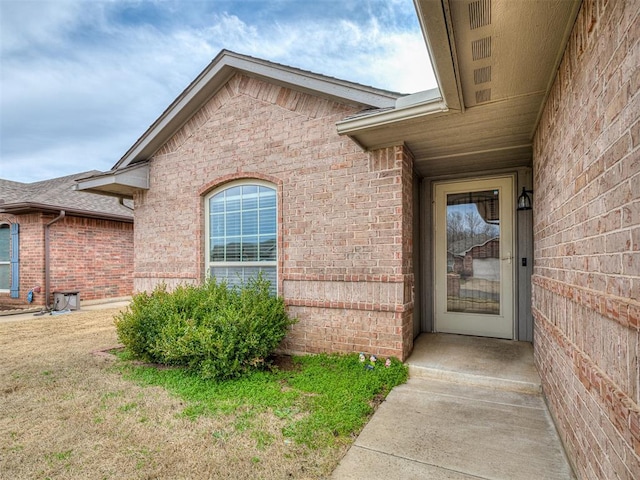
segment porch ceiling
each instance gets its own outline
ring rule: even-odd
[[[368,149],[403,142],[410,148],[416,159],[416,167],[421,175],[431,176],[497,168],[530,165],[532,156],[532,140],[547,94],[552,83],[580,4],[582,0],[515,2],[511,0],[415,0],[416,7],[446,109],[395,121],[361,126],[348,119],[339,124],[338,129]]]

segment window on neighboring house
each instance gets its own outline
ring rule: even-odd
[[[10,246],[11,243],[10,228],[9,224],[0,224],[0,291],[9,291],[11,287],[10,271],[11,267]]]
[[[276,191],[274,187],[267,183],[255,181],[250,182],[244,181],[234,183],[214,191],[205,198],[207,255],[206,265],[209,275],[219,280],[225,280],[230,286],[238,285],[262,272],[264,278],[270,281],[272,292],[277,293],[277,212]]]

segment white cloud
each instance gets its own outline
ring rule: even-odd
[[[214,10],[220,2],[188,4],[193,7],[185,10],[183,2],[85,1],[71,0],[27,2],[2,0],[0,4],[1,31],[0,152],[0,177],[22,181],[34,181],[86,170],[110,168],[172,101],[223,48],[323,74],[372,86],[409,93],[435,86],[435,81],[429,71],[426,50],[419,30],[408,31],[400,19],[395,19],[394,3],[407,0],[331,3],[349,12],[328,12],[327,18],[302,11],[293,16],[290,2],[268,2],[269,9],[249,8],[261,3],[221,2],[226,6],[238,5],[238,14]],[[148,19],[140,16],[146,9],[153,10]]]
[[[82,4],[76,1],[66,1],[62,0],[58,2],[44,1],[33,1],[3,0],[0,4],[1,31],[0,36],[1,41],[0,46],[3,56],[8,53],[22,51],[44,46],[52,47],[62,43],[65,32],[78,21]]]
[[[12,155],[12,162],[2,162],[2,173],[1,178],[27,183],[93,170],[106,171],[112,167],[113,163],[112,158],[96,158],[93,154],[96,144],[95,139],[77,139],[68,144],[56,143],[45,148],[33,150],[25,150]],[[127,140],[116,136],[109,139],[110,142],[127,146]]]
[[[216,19],[217,23],[202,33],[202,40],[210,44],[327,75],[405,93],[410,93],[435,87],[435,80],[429,66],[429,60],[421,33],[399,30],[382,30],[377,17],[371,17],[365,25],[344,19],[337,21],[318,21],[299,23],[293,25],[279,23],[266,29],[248,25],[235,16],[224,15]],[[219,42],[223,35],[225,43]]]

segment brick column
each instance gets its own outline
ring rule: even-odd
[[[348,262],[329,262],[317,273],[288,274],[284,282],[284,296],[292,313],[301,320],[283,346],[287,350],[301,352],[341,351],[346,352],[361,351],[383,356],[395,356],[403,360],[407,358],[413,347],[413,295],[412,232],[413,159],[411,153],[402,145],[369,152],[367,170],[359,175],[352,194],[346,192],[341,195],[352,195],[348,210],[334,234],[326,238],[326,243],[317,245],[317,256],[322,257],[321,252],[338,247],[347,251]],[[338,274],[331,273],[337,265],[349,265]]]

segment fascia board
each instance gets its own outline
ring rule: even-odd
[[[129,168],[125,170],[115,170],[96,176],[78,180],[73,189],[80,191],[86,191],[125,198],[132,198],[135,190],[145,190],[149,189],[149,165],[145,164],[133,168]]]
[[[377,108],[386,108],[394,105],[399,95],[341,80],[334,78],[320,76],[312,73],[288,67],[257,59],[243,57],[229,52],[225,60],[225,64],[247,74],[261,77],[269,81],[277,83],[313,94],[321,94],[342,101],[348,101],[355,104]]]
[[[372,106],[377,108],[393,106],[400,95],[319,75],[226,51],[222,51],[210,64],[173,102],[114,166],[112,170],[124,168],[134,162],[146,160],[174,133],[186,123],[197,110],[222,88],[237,71],[260,77],[276,83],[311,93],[324,95],[336,99],[365,106]]]
[[[403,121],[430,115],[449,112],[449,109],[444,101],[440,97],[435,101],[412,105],[404,108],[399,108],[369,115],[343,120],[336,123],[338,133],[342,135],[347,135],[356,133],[359,131],[374,127],[378,127]]]
[[[27,214],[34,212],[51,213],[57,213],[64,210],[67,215],[71,216],[120,221],[128,223],[133,223],[133,216],[127,216],[89,210],[76,209],[60,206],[45,204],[30,202],[21,202],[23,203],[9,204],[5,205],[0,210],[2,212],[16,215]]]
[[[455,49],[455,42],[450,17],[448,0],[414,0],[414,4],[439,89],[445,102],[450,109],[462,111],[464,107],[457,63],[457,55]]]
[[[336,124],[339,134],[353,134],[369,128],[373,128],[428,115],[463,111],[464,105],[462,101],[461,88],[457,71],[457,63],[453,37],[450,37],[452,31],[448,17],[448,0],[414,0],[414,3],[438,86],[439,98],[411,105],[411,98],[406,97],[406,103],[403,98],[398,99],[394,109],[359,117],[342,120]]]
[[[233,75],[234,71],[223,63],[216,63],[212,62],[211,66],[201,73],[159,117],[113,167],[112,170],[124,168],[135,161],[145,160],[155,152],[161,145],[165,136],[164,133],[177,131],[192,116],[187,114],[187,107],[192,114],[192,109],[203,104],[221,88]],[[215,84],[211,82],[214,78],[218,81]],[[205,85],[211,87],[205,89]]]

